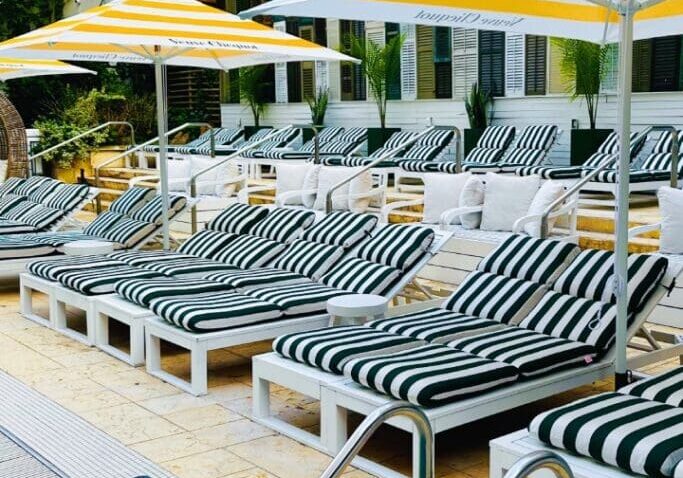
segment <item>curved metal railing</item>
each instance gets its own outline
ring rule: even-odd
[[[321,478],[337,478],[341,476],[373,434],[382,424],[393,417],[400,416],[408,418],[415,424],[419,438],[419,461],[418,466],[414,467],[416,476],[413,478],[434,478],[434,434],[428,418],[420,408],[407,402],[392,402],[374,411],[362,422],[341,450],[321,476]]]
[[[574,476],[570,467],[564,459],[556,453],[542,450],[528,454],[517,461],[506,474],[504,478],[525,478],[538,470],[546,469],[554,473],[557,478],[573,478]]]

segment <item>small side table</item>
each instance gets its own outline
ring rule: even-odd
[[[377,295],[361,294],[355,294],[335,297],[327,301],[327,310],[330,315],[330,326],[345,325],[361,325],[370,319],[380,319],[384,317],[388,307],[388,302],[386,298]]]
[[[68,243],[63,246],[64,253],[68,256],[78,256],[101,255],[107,254],[114,251],[114,245],[110,242],[90,240],[84,240],[82,241],[76,241]]]

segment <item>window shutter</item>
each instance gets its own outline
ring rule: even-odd
[[[548,40],[546,36],[530,35],[526,35],[525,40],[525,95],[546,95],[547,70],[547,46]]]
[[[417,49],[417,79],[418,99],[431,99],[435,98],[435,70],[433,58],[433,50],[434,28],[430,26],[419,25],[416,27]]]
[[[505,74],[505,96],[514,97],[520,97],[524,95],[525,89],[524,77],[525,69],[525,34],[518,34],[509,33],[505,34],[506,40],[505,59],[506,63]]]
[[[354,92],[353,99],[362,101],[366,99],[367,95],[366,88],[366,80],[362,65],[353,64],[353,70]],[[363,38],[365,35],[365,23],[361,21],[352,21],[351,26],[353,34],[358,38]]]
[[[473,84],[477,82],[478,78],[478,64],[477,51],[478,37],[477,30],[460,28],[454,28],[452,32],[453,74],[453,97],[456,99],[464,99],[469,92]]]
[[[400,57],[399,59],[399,68],[395,73],[387,78],[387,98],[391,100],[397,100],[401,99],[401,72]],[[385,23],[385,44],[400,36],[400,25],[396,23]]]
[[[327,63],[327,81],[329,92],[330,101],[337,101],[341,99],[341,66],[340,62],[336,61]],[[327,43],[329,48],[335,49],[339,49],[340,43],[340,20],[327,20]],[[322,82],[317,83],[322,85]]]
[[[435,98],[452,98],[452,48],[451,29],[446,27],[434,27],[434,61],[435,91]]]
[[[417,74],[416,51],[416,26],[411,24],[400,24],[401,33],[405,39],[401,51],[401,98],[407,100],[413,100],[417,98]]]
[[[327,46],[327,20],[322,18],[315,18],[314,21],[314,28],[315,32],[314,39],[316,43],[322,46]]]
[[[681,45],[680,36],[663,37],[652,39],[652,53],[653,61],[652,66],[651,91],[676,91],[678,88],[681,51]]]
[[[601,83],[601,90],[606,93],[616,93],[618,90],[618,84],[619,76],[618,78],[619,62],[619,48],[617,44],[611,44],[608,49],[605,67],[604,77]],[[635,69],[635,62],[634,67]]]
[[[632,78],[633,82],[633,92],[645,92],[650,91],[651,83],[652,49],[652,44],[651,40],[639,40],[634,42],[633,47],[633,74]]]
[[[289,80],[289,65],[285,62],[275,64],[275,101],[278,103],[286,103],[289,101],[288,86],[292,81],[296,81],[295,79]],[[287,30],[285,21],[281,21],[274,23],[273,27],[276,31],[285,32]]]
[[[315,94],[315,62],[311,61],[301,62],[301,94],[302,100],[313,97]],[[299,32],[299,37],[305,40],[314,41],[314,25],[309,25],[300,27]]]
[[[505,32],[493,31],[480,30],[479,35],[479,82],[480,86],[484,91],[488,91],[494,96],[503,96],[505,91]]]
[[[317,90],[330,90],[329,78],[330,74],[330,63],[323,61],[315,61],[315,83],[317,87]]]
[[[370,21],[365,23],[365,36],[367,43],[371,42],[381,48],[385,46],[385,27],[384,22]]]

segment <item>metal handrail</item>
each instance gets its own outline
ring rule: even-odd
[[[90,129],[58,144],[53,146],[33,155],[29,156],[28,160],[32,163],[37,159],[47,154],[57,150],[80,139],[112,126],[127,126],[130,130],[131,144],[135,144],[135,134],[133,125],[129,122],[125,121],[110,121]]]
[[[454,130],[457,141],[461,138],[460,131],[457,127],[443,126],[430,126],[430,127],[404,142],[377,158],[367,165],[363,167],[350,176],[338,182],[329,189],[326,195],[326,213],[331,213],[333,201],[332,198],[334,192],[382,162],[386,160],[394,157],[401,151],[410,146],[426,135],[434,131],[445,130]],[[459,143],[456,149],[456,162],[459,157],[458,152],[459,149]]]
[[[515,463],[504,476],[504,478],[525,478],[538,470],[546,469],[554,473],[557,478],[574,478],[574,475],[568,463],[558,454],[550,451],[541,450],[524,456]]]
[[[561,196],[550,204],[543,212],[541,218],[541,238],[547,238],[549,234],[549,217],[556,208],[562,204],[569,198],[578,193],[581,189],[601,172],[619,160],[619,154],[611,156],[601,163],[589,173],[571,187]],[[638,134],[632,142],[636,143],[642,140],[653,131],[672,131],[672,177],[671,179],[672,187],[676,187],[678,174],[678,156],[679,152],[678,141],[678,131],[672,126],[650,126]]]
[[[341,450],[321,476],[321,478],[336,478],[340,477],[377,429],[386,421],[397,416],[403,416],[411,420],[416,427],[419,438],[419,461],[418,466],[414,468],[416,476],[413,478],[434,478],[434,435],[428,416],[418,407],[406,402],[392,402],[374,411],[361,423]]]
[[[99,164],[94,168],[95,182],[95,187],[100,187],[100,170],[105,167],[142,149],[147,146],[157,143],[160,140],[158,136],[127,150],[106,160]],[[215,133],[210,123],[200,122],[187,122],[167,132],[164,136],[167,138],[185,129],[192,127],[207,127],[211,129],[211,151],[215,153]],[[98,196],[96,203],[96,208],[98,215],[101,211],[101,201]]]

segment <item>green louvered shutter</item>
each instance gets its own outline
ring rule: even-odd
[[[488,91],[495,96],[504,96],[505,88],[505,32],[482,30],[479,33],[479,82],[480,86],[484,91]]]

